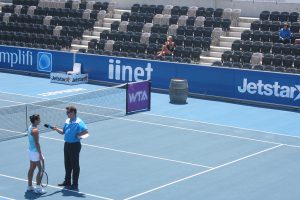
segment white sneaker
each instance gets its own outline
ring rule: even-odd
[[[40,194],[44,194],[47,192],[40,186],[36,186],[36,188],[34,190],[35,193]]]
[[[28,186],[27,189],[27,191],[34,191],[35,190],[34,186]]]

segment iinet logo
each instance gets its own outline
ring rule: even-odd
[[[144,89],[143,91],[139,91],[134,93],[130,93],[129,96],[129,103],[133,103],[137,102],[148,101],[148,96],[146,91]]]
[[[238,90],[240,93],[244,93],[255,94],[266,96],[272,96],[284,98],[289,98],[294,100],[295,101],[300,99],[300,85],[295,85],[295,87],[291,86],[280,85],[279,82],[274,82],[274,84],[264,84],[261,79],[260,81],[259,79],[257,83],[253,82],[248,82],[248,80],[247,79],[243,79],[243,84],[242,86],[238,86]]]
[[[132,66],[127,65],[123,65],[121,64],[121,60],[109,59],[109,79],[114,80],[119,80],[132,82],[132,81],[151,80],[151,73],[153,72],[153,68],[151,67],[151,63],[147,63],[147,67],[137,67],[134,69],[133,70]]]

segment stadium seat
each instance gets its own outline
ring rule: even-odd
[[[260,30],[263,31],[269,31],[272,24],[272,22],[268,20],[265,20],[264,22],[263,20],[260,26]]]
[[[256,53],[257,52],[261,52],[261,51],[263,44],[263,43],[259,41],[254,41],[256,42],[253,42],[251,49],[252,52]]]
[[[184,48],[182,46],[179,46],[175,47],[175,48],[173,52],[173,56],[176,57],[182,57],[182,55]]]
[[[279,16],[279,21],[284,22],[288,21],[289,17],[289,12],[281,12]]]
[[[259,30],[255,30],[251,35],[251,40],[254,41],[260,41],[261,39],[262,33],[263,32]]]
[[[275,54],[281,54],[282,52],[283,47],[284,49],[284,45],[280,43],[274,43],[272,49],[272,53]]]
[[[242,68],[242,64],[238,62],[233,62],[233,63],[232,67],[237,68]]]
[[[275,31],[279,31],[281,27],[281,22],[277,21],[273,21],[271,25],[270,26],[270,31],[275,32]]]
[[[248,63],[244,63],[242,67],[242,68],[247,69],[252,69],[252,64]]]
[[[211,40],[211,38],[209,37],[204,37],[202,44],[202,47],[204,51],[210,50]]]
[[[300,56],[296,57],[296,59],[294,61],[294,67],[298,69],[300,69]]]
[[[272,33],[273,32],[268,31],[264,31],[261,36],[261,41],[263,42],[267,42],[271,41]]]
[[[223,65],[223,67],[232,67],[233,63],[231,62],[224,62]]]
[[[291,73],[296,74],[298,73],[298,70],[294,68],[288,68],[284,71],[287,73]]]
[[[292,22],[297,22],[298,21],[299,13],[297,12],[291,12],[289,16],[289,21]]]
[[[285,68],[280,66],[279,66],[275,68],[275,71],[278,72],[285,72]]]
[[[273,54],[265,54],[262,60],[262,64],[265,65],[272,65],[273,60],[274,56]]]
[[[202,48],[202,46],[203,38],[201,37],[194,37],[193,42],[193,47],[198,48],[198,47]]]
[[[241,40],[236,40],[232,43],[231,50],[234,51],[240,51],[241,50],[242,42]]]
[[[242,32],[241,36],[241,40],[250,40],[251,36],[251,31],[247,30],[246,30]]]
[[[196,62],[198,62],[200,59],[201,52],[201,48],[193,48],[192,52],[192,56],[191,54],[193,60]]]
[[[187,36],[184,41],[184,46],[187,47],[192,47],[193,46],[193,42],[194,38],[193,36]]]
[[[273,61],[273,65],[277,67],[282,66],[282,64],[283,56],[278,54],[274,56]]]
[[[295,59],[294,56],[290,55],[286,55],[285,57],[284,55],[283,62],[283,66],[287,68],[293,67],[294,59]]]
[[[269,42],[264,42],[262,47],[261,48],[261,52],[265,54],[270,53],[273,45],[273,43]]]
[[[250,29],[253,31],[258,30],[260,30],[261,22],[259,20],[255,20],[257,21],[253,21],[251,24],[251,25]]]
[[[222,54],[221,59],[221,61],[224,62],[230,62],[231,61],[232,53],[231,51],[226,51]]]
[[[234,53],[232,55],[232,62],[241,62],[241,59],[243,55],[243,52],[241,51],[234,51]]]
[[[255,70],[264,70],[264,66],[262,65],[254,65],[253,68]]]
[[[268,65],[264,67],[264,71],[275,71],[275,67],[270,65]]]
[[[280,12],[276,11],[274,11],[270,13],[270,20],[273,21],[278,21],[279,19]]]
[[[245,63],[250,63],[252,56],[252,52],[243,52],[242,58],[242,62]]]
[[[222,66],[222,62],[220,61],[214,61],[211,66]]]
[[[260,19],[261,21],[266,20],[268,20],[270,15],[270,11],[262,11],[260,14]]]
[[[214,12],[213,16],[216,17],[222,17],[224,9],[222,8],[217,8]]]

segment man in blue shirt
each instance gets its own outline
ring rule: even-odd
[[[64,153],[65,175],[65,179],[63,183],[59,184],[59,186],[70,187],[69,189],[78,190],[78,181],[80,170],[79,160],[79,156],[81,148],[80,137],[88,133],[87,127],[83,121],[77,116],[77,109],[73,106],[67,106],[66,109],[66,113],[68,117],[62,130],[61,128],[55,127],[52,129],[65,136],[64,137],[65,142],[64,147]],[[71,174],[73,181],[71,185]]]
[[[292,35],[292,33],[288,27],[288,23],[284,23],[284,27],[280,29],[279,34],[279,41],[285,44],[290,43],[291,43]]]

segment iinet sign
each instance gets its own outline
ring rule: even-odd
[[[267,84],[262,81],[263,80],[259,80],[256,82],[250,82],[245,78],[243,79],[243,83],[242,85],[237,87],[239,93],[245,93],[252,94],[252,95],[256,94],[264,96],[274,96],[280,98],[289,98],[294,100],[295,101],[300,99],[300,85],[296,85],[292,86],[281,85],[279,82],[275,82],[271,84]]]
[[[153,69],[151,65],[151,63],[147,63],[147,66],[142,67],[142,66],[135,67],[134,70],[132,66],[123,64],[122,65],[121,60],[115,59],[109,59],[109,71],[108,78],[112,80],[119,80],[131,82],[134,81],[151,80],[151,75],[153,71]]]

